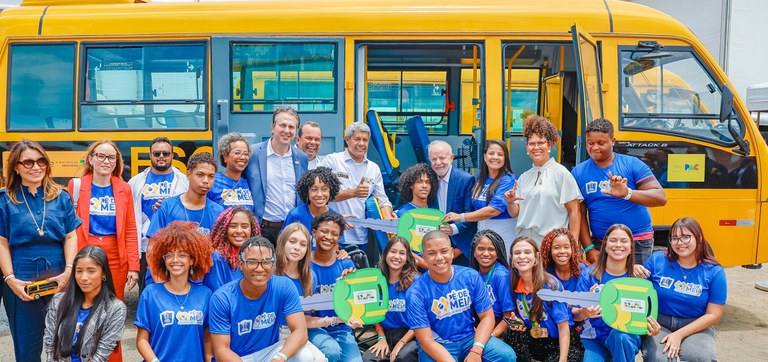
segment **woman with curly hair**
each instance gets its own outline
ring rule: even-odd
[[[541,361],[558,361],[581,362],[584,354],[584,350],[574,324],[568,304],[559,302],[543,302],[536,293],[541,289],[564,290],[555,277],[544,271],[541,255],[534,240],[525,236],[520,236],[514,241],[510,250],[512,266],[511,270],[510,286],[516,307],[517,321],[510,324],[510,330],[505,341],[511,345],[517,354],[517,361],[526,362],[535,359]]]
[[[200,283],[191,283],[190,279],[201,280],[212,265],[211,255],[213,251],[209,239],[197,231],[197,224],[192,222],[174,221],[169,225],[155,233],[149,247],[147,259],[149,269],[156,283],[147,286],[140,297],[134,323],[138,328],[136,340],[137,349],[145,361],[199,361],[210,360],[212,353],[208,331],[208,314],[209,300],[212,294],[208,288]]]
[[[550,151],[559,139],[557,128],[545,118],[537,115],[531,115],[524,120],[523,134],[526,139],[526,152],[533,162],[533,167],[522,174],[512,189],[504,194],[508,212],[513,218],[517,218],[516,230],[518,235],[524,235],[534,239],[539,246],[546,232],[557,228],[568,227],[575,238],[579,238],[580,216],[579,204],[583,198],[575,179],[569,171],[550,156]]]
[[[253,211],[254,207],[254,203],[247,178],[243,177],[243,173],[249,162],[251,154],[251,150],[247,140],[239,133],[233,132],[224,135],[219,139],[217,151],[219,163],[225,167],[224,171],[216,173],[213,183],[206,196],[210,200],[217,203],[225,208],[236,206],[243,206]]]
[[[403,204],[400,209],[395,212],[399,218],[408,210],[419,208],[437,208],[437,200],[438,178],[436,173],[430,166],[425,163],[418,163],[405,171],[399,180],[399,189],[401,200]]]
[[[572,233],[567,228],[559,228],[551,231],[544,236],[541,246],[541,257],[543,265],[545,271],[551,274],[555,277],[562,283],[565,290],[576,291],[577,284],[582,270],[586,268],[586,264],[580,262],[580,254],[578,245]]]
[[[514,311],[514,300],[512,299],[509,282],[510,278],[509,265],[503,239],[499,234],[494,231],[486,229],[478,231],[471,243],[471,255],[470,264],[472,268],[478,271],[483,279],[491,301],[496,322],[494,328],[491,332],[491,336],[502,339],[507,327],[506,323],[502,318],[512,318]]]
[[[251,210],[244,206],[235,206],[227,209],[218,217],[210,235],[214,252],[212,256],[213,266],[203,279],[203,283],[213,292],[226,283],[242,277],[242,272],[239,268],[238,251],[243,242],[253,236],[260,235],[260,229]]]
[[[315,217],[324,212],[337,212],[328,206],[328,202],[332,201],[339,193],[341,186],[340,181],[330,168],[324,167],[316,167],[318,168],[307,171],[299,180],[297,184],[297,190],[299,197],[303,204],[291,210],[287,215],[283,224],[283,228],[294,222],[301,222],[309,231]],[[311,239],[311,250],[315,251],[315,243]],[[341,241],[343,244],[343,236]]]
[[[419,275],[408,241],[401,236],[394,236],[389,240],[382,253],[378,266],[388,281],[389,301],[389,309],[383,322],[375,324],[378,337],[377,343],[363,353],[363,361],[370,362],[399,361],[418,361],[418,349],[414,333],[408,326],[406,318],[406,292]]]

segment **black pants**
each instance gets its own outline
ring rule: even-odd
[[[533,338],[530,334],[530,330],[521,331],[507,330],[504,339],[505,342],[513,348],[517,356],[517,361],[522,362],[528,362],[534,359],[545,362],[557,362],[559,359],[559,339],[550,337],[546,338]],[[578,332],[573,327],[570,331],[570,341],[567,359],[570,362],[581,362],[584,354],[584,349]]]
[[[138,283],[137,282],[139,289],[139,293],[140,295],[143,291],[146,285],[146,274],[148,271],[148,267],[146,257],[146,252],[140,252],[140,267]]]
[[[395,361],[400,362],[418,362],[418,347],[416,343],[416,339],[415,338],[402,347]],[[408,332],[409,328],[397,328],[385,330],[385,335],[387,343],[391,351],[402,337]],[[364,351],[362,357],[364,362],[389,362],[389,357],[383,358],[378,358],[374,356],[374,354],[369,351]]]

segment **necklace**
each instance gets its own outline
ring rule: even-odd
[[[451,266],[451,275],[448,281],[444,283],[446,285],[443,285],[442,289],[438,284],[439,282],[436,281],[429,276],[430,281],[434,284],[435,288],[436,289],[440,292],[440,296],[445,296],[446,289],[447,289],[450,283],[453,279],[455,274],[455,269],[454,271],[453,266]]]
[[[43,213],[41,223],[39,226],[32,211],[30,207],[25,196],[23,188],[22,187],[21,192],[22,196],[24,200],[25,204],[38,232],[39,236],[43,236],[44,234],[44,227],[46,212],[46,202],[44,198],[43,199]]]
[[[179,302],[178,295],[172,292],[171,293],[174,297],[181,310],[184,310],[184,305],[186,302],[189,296],[191,288],[191,284],[188,284],[189,288],[187,290],[185,294],[185,297],[183,302]]]
[[[184,204],[185,199],[183,194],[180,198],[180,201],[182,201],[182,206],[185,212],[186,220],[190,222],[193,222],[190,219],[187,208]],[[201,225],[203,220],[204,220],[205,216],[206,209],[204,204],[202,216],[198,222],[197,220],[198,225]],[[207,204],[207,199],[205,200],[206,204]]]
[[[684,271],[686,270],[683,266],[678,263],[679,267],[680,265],[680,270],[684,280],[687,280],[687,276],[691,274],[697,267],[699,265],[695,265],[693,268],[689,269],[687,273]]]

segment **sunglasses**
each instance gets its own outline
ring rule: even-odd
[[[40,158],[36,160],[28,159],[22,161],[16,162],[19,164],[28,169],[29,169],[33,168],[36,163],[40,168],[44,168],[48,166],[48,160],[45,158]]]
[[[171,155],[171,152],[169,151],[153,151],[152,154],[155,157],[167,157]]]

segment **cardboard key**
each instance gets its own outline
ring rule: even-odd
[[[379,268],[367,268],[355,271],[340,279],[336,282],[331,293],[322,293],[300,298],[302,306],[305,311],[318,310],[334,310],[340,319],[345,322],[354,317],[359,320],[365,325],[379,323],[383,321],[389,305],[388,282]]]
[[[647,335],[647,317],[650,316],[656,319],[658,315],[658,297],[652,283],[645,279],[625,277],[614,279],[604,284],[599,293],[587,292],[557,291],[546,289],[539,290],[537,294],[543,301],[555,301],[567,303],[577,306],[584,306],[599,305],[602,309],[602,318],[605,323],[616,330],[637,335]]]
[[[417,208],[406,211],[398,220],[394,220],[347,218],[346,221],[352,225],[370,228],[370,229],[382,231],[400,236],[407,239],[412,250],[421,253],[422,251],[421,241],[424,235],[430,231],[438,230],[443,221],[444,213],[440,210],[429,208]]]

